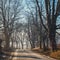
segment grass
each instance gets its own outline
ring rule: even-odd
[[[51,52],[50,55],[50,57],[56,58],[56,59],[60,60],[60,50],[59,50],[55,52]]]
[[[60,60],[60,50],[59,50],[55,52],[51,52],[50,50],[44,51],[42,49],[38,48],[35,48],[31,50],[37,53],[49,56],[58,60]]]

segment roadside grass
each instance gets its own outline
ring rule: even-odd
[[[60,50],[56,51],[58,52],[52,52],[50,53],[50,57],[60,60]]]
[[[57,50],[59,51],[51,52],[50,50],[44,51],[38,47],[39,48],[36,48],[32,49],[32,51],[37,53],[40,54],[44,55],[49,56],[58,60],[60,60],[60,49]]]

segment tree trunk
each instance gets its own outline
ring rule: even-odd
[[[13,41],[12,39],[12,43],[11,47],[13,48]]]
[[[52,46],[52,51],[56,51],[57,49],[57,44],[55,38],[55,33],[52,35],[53,34],[49,34],[52,36],[48,37],[50,38],[51,48]]]
[[[46,42],[47,46],[46,44],[47,48],[49,48],[49,45],[48,36]]]
[[[42,41],[40,39],[40,48],[42,48]]]
[[[9,50],[9,42],[10,44],[9,37],[7,35],[5,38],[6,43],[5,48],[5,50]]]
[[[32,42],[31,47],[32,49],[35,48],[35,42]]]
[[[49,36],[52,49],[52,51],[56,51],[57,49],[57,45],[55,37],[56,35],[56,26],[54,25],[53,24],[49,32]]]
[[[0,54],[2,51],[2,47],[1,46],[2,40],[0,38]]]
[[[43,51],[46,51],[45,40],[43,37]]]

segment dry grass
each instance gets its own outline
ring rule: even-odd
[[[59,50],[56,52],[47,51],[43,52],[45,51],[40,51],[40,48],[35,48],[31,50],[37,53],[38,53],[49,56],[56,59],[60,60],[60,50]]]
[[[51,51],[50,56],[59,60],[60,60],[60,50],[56,52],[52,52]]]
[[[37,48],[33,48],[32,51],[39,51],[40,49],[38,46]]]

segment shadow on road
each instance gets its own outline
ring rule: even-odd
[[[20,55],[18,56],[6,54],[3,53],[2,55],[1,53],[0,60],[12,60],[14,58],[25,58],[23,59],[28,58],[39,59],[39,60],[42,59],[35,56],[32,55],[26,56],[25,55],[21,56]],[[24,53],[28,53],[29,55],[29,52],[25,50],[18,50],[13,52]]]

